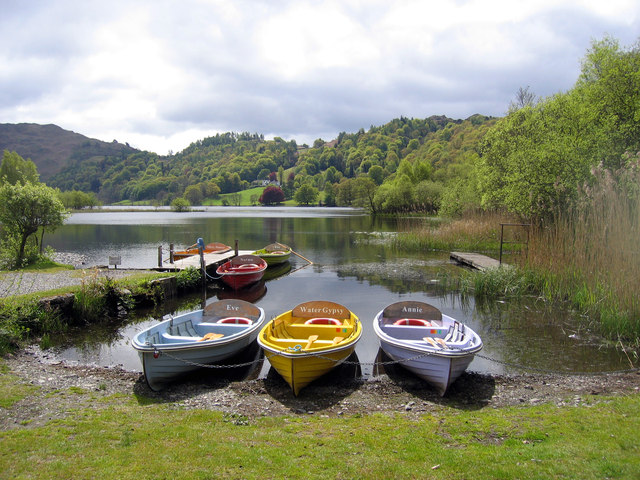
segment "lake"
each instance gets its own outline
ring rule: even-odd
[[[162,246],[166,256],[171,243],[177,249],[194,244],[200,236],[207,242],[221,242],[233,246],[237,240],[240,250],[254,250],[276,241],[287,244],[313,264],[295,256],[282,274],[238,293],[216,288],[163,305],[146,315],[136,315],[118,322],[84,328],[60,340],[53,350],[59,358],[84,364],[119,365],[128,370],[141,371],[139,359],[130,344],[131,338],[169,313],[176,314],[225,296],[247,299],[265,310],[268,320],[304,301],[326,300],[344,304],[363,321],[364,333],[356,349],[363,377],[370,377],[380,372],[378,342],[372,327],[373,317],[388,304],[408,300],[424,301],[473,328],[482,338],[485,347],[468,369],[484,373],[509,373],[529,370],[551,372],[604,372],[630,368],[629,360],[623,352],[591,335],[574,313],[562,307],[551,307],[539,299],[531,298],[520,301],[494,301],[487,305],[477,305],[473,298],[462,298],[457,292],[444,292],[437,279],[443,274],[458,275],[463,269],[450,261],[448,252],[427,252],[411,255],[396,253],[383,239],[405,229],[430,220],[421,218],[375,218],[359,210],[342,208],[256,207],[205,207],[200,211],[180,213],[150,208],[124,212],[108,210],[73,214],[61,228],[45,237],[45,242],[58,252],[82,258],[85,266],[108,265],[108,256],[121,255],[122,268],[149,268],[157,266],[158,246]],[[264,376],[270,367],[267,361],[246,375]],[[401,278],[405,268],[414,271],[411,281]]]

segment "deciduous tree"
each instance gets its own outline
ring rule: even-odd
[[[43,184],[34,184],[28,182],[24,184],[19,183],[12,185],[6,182],[0,189],[0,221],[3,225],[3,236],[16,239],[15,264],[18,267],[22,266],[26,247],[28,239],[42,227],[42,236],[46,228],[52,231],[63,224],[66,215],[66,211],[55,190]]]

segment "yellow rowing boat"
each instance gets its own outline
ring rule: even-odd
[[[299,305],[268,322],[258,335],[258,341],[271,365],[291,387],[296,397],[302,388],[343,362],[352,354],[362,333],[362,326],[357,316],[347,308],[339,304],[325,301],[311,301]]]

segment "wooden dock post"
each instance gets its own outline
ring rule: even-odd
[[[174,244],[172,243],[170,243],[169,250],[169,263],[174,263]]]
[[[158,267],[162,267],[162,247],[161,244],[158,248]]]

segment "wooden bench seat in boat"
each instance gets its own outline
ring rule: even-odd
[[[286,325],[284,328],[287,334],[294,338],[308,339],[310,335],[315,334],[319,335],[321,339],[332,339],[339,334],[344,337],[346,337],[353,332],[353,326],[348,324],[337,325],[321,324],[303,324],[295,323]]]
[[[420,340],[426,336],[444,338],[448,332],[448,328],[438,327],[417,326],[409,325],[384,325],[380,328],[390,336],[402,340]]]

